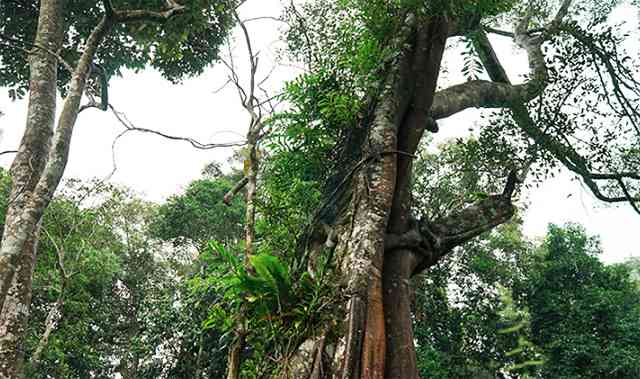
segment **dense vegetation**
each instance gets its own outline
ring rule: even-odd
[[[224,375],[233,317],[232,306],[250,292],[256,318],[250,328],[260,332],[248,343],[243,377],[260,377],[277,363],[264,358],[283,359],[287,356],[276,346],[286,346],[306,324],[315,326],[330,298],[328,289],[318,288],[310,278],[294,287],[286,267],[272,254],[254,262],[257,273],[252,278],[228,251],[236,251],[242,233],[235,225],[242,224],[242,201],[237,202],[194,226],[196,231],[210,223],[210,241],[226,241],[198,247],[200,254],[195,258],[188,254],[198,251],[182,245],[191,239],[183,223],[167,225],[179,211],[186,215],[212,211],[207,197],[221,188],[229,188],[229,176],[197,179],[184,193],[157,205],[144,202],[126,189],[95,183],[67,182],[61,194],[53,202],[45,217],[34,278],[33,309],[25,348],[31,378],[57,378],[108,377],[117,372],[124,378],[218,378]],[[598,261],[598,241],[577,225],[551,226],[543,242],[528,241],[521,233],[519,222],[513,222],[469,244],[414,282],[416,293],[414,313],[420,372],[430,378],[494,377],[498,374],[525,377],[599,378],[614,372],[618,378],[634,378],[640,370],[637,351],[640,341],[640,282],[630,275],[637,269],[632,262],[607,267]],[[268,270],[283,270],[272,288]],[[56,320],[45,342],[42,337],[52,316]],[[8,179],[5,172],[2,201],[6,204]]]
[[[531,240],[522,234],[523,200],[536,186],[562,169],[580,179],[598,200],[639,209],[640,85],[635,60],[622,49],[628,35],[608,18],[621,1],[517,1],[321,0],[287,4],[281,20],[288,26],[281,37],[288,45],[281,57],[305,65],[304,73],[285,85],[277,105],[260,95],[259,60],[241,12],[252,1],[78,1],[0,2],[0,82],[13,98],[30,97],[25,134],[11,167],[0,179],[3,233],[0,251],[0,377],[17,378],[250,378],[640,378],[640,289],[638,260],[608,266],[599,261],[600,243],[577,224],[550,225],[544,240]],[[62,180],[76,119],[87,107],[110,111],[107,80],[125,69],[156,69],[173,82],[198,74],[222,58],[250,120],[245,145],[235,153],[243,165],[225,173],[214,161],[182,192],[159,204],[148,203],[132,190],[101,181]],[[476,130],[434,147],[432,135],[447,123],[441,121],[468,108],[487,108]],[[529,73],[513,85],[490,36],[508,37],[527,56]],[[244,87],[232,59],[221,54],[232,27],[238,27],[249,56],[249,84]],[[443,78],[451,58],[463,60],[459,85]],[[221,146],[154,132],[207,150]],[[65,97],[57,122],[58,93]]]

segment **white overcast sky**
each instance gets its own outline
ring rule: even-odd
[[[191,137],[203,142],[230,142],[242,139],[247,127],[247,117],[240,106],[235,90],[229,85],[220,92],[214,93],[226,80],[226,71],[222,65],[217,65],[198,78],[189,79],[180,85],[172,85],[151,69],[136,73],[126,72],[122,78],[111,78],[109,91],[110,102],[137,126],[154,129],[169,134]],[[601,258],[608,263],[619,262],[630,256],[640,256],[639,241],[640,217],[627,206],[613,207],[602,204],[569,175],[564,173],[544,184],[541,188],[527,194],[528,210],[524,217],[524,231],[531,237],[543,236],[549,223],[562,224],[569,221],[583,224],[590,233],[600,235],[604,250]],[[160,201],[183,190],[190,181],[198,177],[204,165],[212,161],[226,161],[234,150],[227,148],[202,151],[192,148],[188,143],[171,141],[152,135],[130,133],[119,141],[116,148],[117,171],[111,180],[131,187],[149,200]],[[80,114],[73,138],[70,158],[65,177],[86,179],[106,177],[112,170],[112,141],[123,129],[112,114],[90,109]],[[15,149],[23,133],[27,100],[11,102],[6,95],[0,94],[0,108],[5,114],[0,120],[0,128],[3,132],[0,142],[0,151]],[[248,26],[255,45],[261,52],[262,71],[270,71],[277,50],[280,25],[276,21],[263,20],[250,22]],[[443,121],[436,142],[464,134],[477,118],[478,110],[469,110]],[[282,8],[279,0],[250,0],[241,9],[241,17],[279,16]],[[503,53],[500,57],[508,68],[519,67],[523,70],[527,67],[525,58],[510,46],[510,42],[500,36],[495,42]],[[271,77],[271,88],[277,88],[286,80],[294,78],[300,70],[293,67],[279,66]],[[462,80],[454,74],[458,72],[459,62],[447,61],[450,81]],[[235,54],[242,75],[243,50],[240,35],[236,35],[238,50]],[[635,17],[629,23],[636,25],[635,14],[627,11],[617,11],[616,18]],[[6,168],[11,164],[11,156],[0,156],[0,165]],[[513,71],[513,76],[525,71]]]

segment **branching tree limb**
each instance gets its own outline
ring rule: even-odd
[[[447,88],[436,93],[431,110],[431,117],[436,120],[448,117],[465,109],[473,107],[478,108],[497,108],[508,107],[515,103],[526,103],[540,95],[548,83],[547,69],[541,47],[543,42],[559,31],[563,20],[567,14],[571,1],[565,0],[552,22],[548,24],[543,34],[537,34],[527,29],[531,16],[531,12],[527,13],[516,25],[513,33],[500,33],[513,37],[517,45],[526,51],[530,68],[530,79],[521,84],[515,85],[505,82],[475,80]],[[479,43],[489,43],[486,38]]]
[[[640,198],[630,195],[623,181],[624,178],[637,180],[640,176],[636,173],[631,172],[611,173],[595,173],[590,169],[588,160],[580,154],[570,145],[559,141],[538,126],[531,116],[524,102],[515,102],[510,107],[515,122],[524,133],[551,154],[570,170],[580,176],[585,184],[599,200],[610,203],[629,202],[634,203],[639,202]],[[484,34],[480,34],[479,50],[481,59],[491,79],[498,83],[511,83],[492,46]],[[623,196],[611,196],[604,194],[597,181],[615,180],[622,192],[628,192]],[[634,210],[638,211],[637,205],[633,204]]]
[[[508,177],[503,193],[489,196],[461,210],[453,212],[446,216],[432,221],[422,219],[417,226],[420,237],[420,243],[417,250],[424,254],[422,261],[414,271],[414,275],[433,265],[456,247],[465,243],[485,232],[489,231],[511,219],[515,211],[511,198],[517,186],[522,181],[516,170],[512,170]]]

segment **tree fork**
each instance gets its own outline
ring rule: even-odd
[[[411,318],[411,299],[410,278],[420,258],[414,251],[406,249],[384,249],[383,284],[384,312],[386,336],[385,378],[419,378],[418,373]],[[435,17],[417,29],[416,50],[411,76],[416,79],[412,105],[408,110],[399,129],[398,136],[398,149],[411,154],[415,153],[425,130],[430,124],[427,112],[433,101],[441,62],[449,32],[449,21],[444,17]],[[397,155],[397,164],[396,184],[387,233],[400,234],[408,232],[411,226],[411,193],[410,182],[413,164],[412,159],[404,155]]]

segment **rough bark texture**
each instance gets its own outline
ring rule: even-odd
[[[24,333],[28,320],[31,297],[31,283],[35,260],[35,253],[40,216],[33,212],[26,212],[27,204],[45,166],[54,124],[56,100],[57,58],[41,49],[35,49],[29,58],[30,72],[29,90],[30,90],[26,127],[19,149],[10,171],[13,180],[0,251],[0,378],[19,378],[23,376],[24,349]],[[35,44],[57,52],[62,40],[63,29],[62,0],[42,1]]]
[[[162,22],[185,9],[179,5],[163,12],[137,11],[119,11],[112,9],[110,1],[104,1],[105,14],[84,43],[84,49],[71,77],[67,95],[54,132],[54,120],[55,116],[58,55],[49,53],[59,51],[65,31],[64,13],[66,0],[41,0],[35,45],[45,48],[32,50],[30,57],[29,104],[25,132],[11,170],[13,181],[0,249],[0,318],[2,326],[0,330],[0,378],[21,378],[23,374],[23,339],[30,306],[32,273],[35,262],[35,249],[42,215],[49,204],[64,172],[68,159],[71,140],[81,101],[94,56],[101,42],[116,21],[121,23],[145,21]]]
[[[345,288],[347,295],[345,333],[338,341],[334,361],[335,377],[348,378],[384,378],[386,344],[382,308],[382,274],[384,255],[384,239],[396,185],[397,156],[397,137],[398,129],[410,104],[412,94],[410,74],[414,52],[414,44],[404,43],[415,38],[415,17],[409,16],[406,24],[398,37],[399,55],[390,67],[375,110],[362,155],[374,157],[357,175],[353,184],[350,221],[339,238],[336,254],[340,260],[341,271],[346,279]]]
[[[35,253],[29,253],[36,250],[37,238],[35,234],[28,242],[24,248],[27,253],[20,256],[18,260],[18,269],[12,280],[0,318],[0,378],[22,378],[24,374],[24,338],[29,316],[29,306],[32,294],[31,287],[32,278],[35,265]]]
[[[338,243],[335,252],[339,273],[344,279],[344,321],[338,329],[333,331],[336,338],[329,341],[316,336],[303,343],[294,359],[294,369],[285,376],[292,378],[317,378],[319,351],[333,357],[331,363],[324,365],[325,378],[418,378],[411,318],[411,278],[433,265],[456,247],[508,221],[515,213],[510,199],[518,181],[517,169],[509,176],[503,193],[491,196],[465,208],[452,210],[450,214],[437,220],[412,220],[410,183],[412,168],[412,157],[425,130],[438,131],[434,121],[470,107],[507,107],[520,106],[539,95],[547,84],[547,74],[541,49],[543,39],[539,36],[532,36],[525,29],[528,19],[522,20],[515,29],[514,39],[528,54],[532,75],[527,82],[515,86],[490,72],[493,81],[473,81],[436,92],[438,73],[447,37],[459,33],[460,23],[453,23],[454,30],[450,30],[451,21],[444,16],[416,22],[410,16],[402,32],[396,34],[398,53],[387,71],[383,88],[378,96],[364,142],[356,147],[361,149],[359,167],[349,185],[349,200],[341,211],[347,215],[337,223]]]

